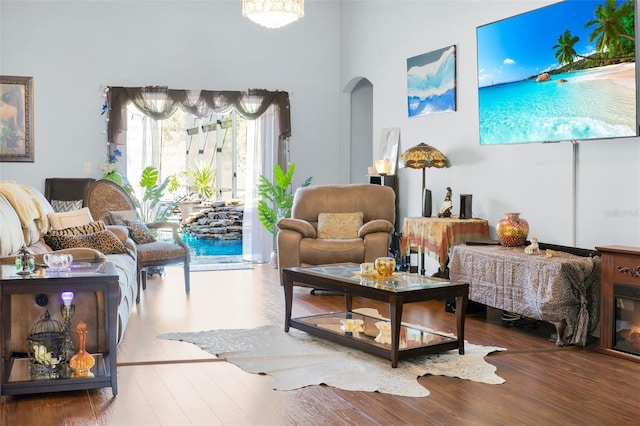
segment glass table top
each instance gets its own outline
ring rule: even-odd
[[[62,278],[77,277],[83,277],[107,275],[115,274],[114,270],[108,266],[107,262],[96,263],[84,262],[75,262],[74,260],[66,270],[57,271],[51,270],[45,265],[37,265],[33,272],[27,275],[18,274],[18,271],[14,265],[1,265],[1,279],[5,280],[22,279]]]
[[[301,267],[287,268],[294,271],[300,272],[350,283],[389,291],[398,292],[438,287],[442,287],[460,285],[461,283],[422,275],[404,272],[395,272],[391,277],[381,277],[376,273],[364,275],[360,273],[360,266],[357,264],[334,264],[330,265],[325,265],[309,267]]]

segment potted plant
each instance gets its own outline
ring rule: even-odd
[[[257,211],[259,219],[263,226],[275,237],[278,231],[275,223],[280,219],[290,217],[294,197],[290,190],[292,178],[295,171],[295,163],[291,163],[286,172],[283,170],[279,164],[275,164],[273,170],[273,182],[263,175],[260,176],[258,188],[258,195],[263,198],[258,201]],[[305,187],[311,185],[312,177],[307,177],[300,187]],[[275,247],[272,256],[272,265],[274,263],[276,253]]]
[[[198,160],[193,167],[189,169],[187,173],[193,181],[193,184],[199,196],[203,201],[209,200],[214,196],[213,186],[215,182],[216,175],[216,171],[212,164],[207,164]]]

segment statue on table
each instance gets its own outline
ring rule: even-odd
[[[442,204],[439,212],[438,217],[445,218],[451,217],[452,211],[452,189],[449,187],[447,187],[447,191],[444,202]]]

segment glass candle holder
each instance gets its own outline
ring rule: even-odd
[[[388,277],[392,275],[395,270],[396,262],[394,258],[390,257],[381,257],[376,259],[375,264],[375,268],[379,275],[383,277]]]

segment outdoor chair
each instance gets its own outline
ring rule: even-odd
[[[153,222],[144,224],[151,229],[171,229],[173,242],[150,241],[142,243],[136,242],[137,256],[138,287],[136,303],[140,302],[140,288],[146,289],[147,268],[163,266],[182,263],[184,268],[185,293],[190,293],[190,249],[183,241],[178,232],[179,224],[171,222]],[[139,222],[135,204],[127,192],[120,185],[108,180],[97,180],[89,186],[85,198],[86,205],[89,209],[94,220],[102,220],[107,224],[116,225],[131,224]],[[130,233],[133,230],[129,226]]]

